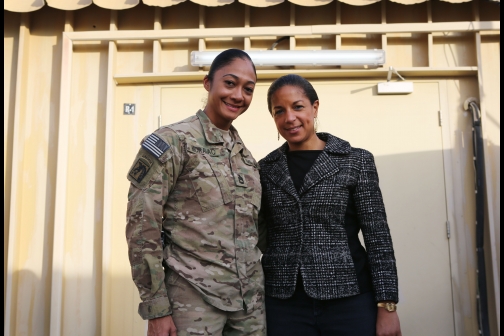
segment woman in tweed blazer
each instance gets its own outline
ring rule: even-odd
[[[263,194],[259,225],[260,236],[258,245],[264,253],[262,259],[265,277],[267,327],[269,336],[320,335],[401,335],[398,316],[394,308],[398,300],[398,285],[395,258],[373,156],[366,150],[351,147],[348,142],[327,133],[316,133],[315,126],[319,103],[316,92],[308,81],[298,75],[287,75],[276,80],[270,87],[268,93],[268,107],[279,133],[288,141],[259,162]],[[358,230],[362,230],[367,251],[362,246],[358,238]]]

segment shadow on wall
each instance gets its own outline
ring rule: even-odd
[[[50,330],[49,322],[50,320],[50,309],[44,309],[47,307],[46,302],[50,301],[50,288],[37,276],[32,271],[26,270],[21,270],[14,273],[12,277],[13,281],[12,304],[9,309],[4,311],[4,329],[5,335],[48,335]]]
[[[140,301],[137,290],[130,276],[126,274],[120,277],[111,277],[111,285],[110,294],[112,298],[108,305],[109,309],[106,320],[102,320],[101,308],[102,302],[102,297],[96,294],[102,292],[95,287],[96,281],[93,277],[66,277],[63,282],[63,298],[61,304],[61,315],[55,319],[60,323],[60,335],[80,335],[84,336],[97,335],[129,335],[133,336],[145,334],[146,328],[146,322],[141,319],[137,312],[138,305]],[[20,335],[41,336],[50,335],[51,308],[51,293],[50,288],[42,288],[45,284],[34,272],[27,270],[14,272],[13,277],[15,284],[12,304],[4,316],[4,334],[9,335]],[[102,324],[105,324],[106,332],[102,334]],[[48,302],[47,309],[43,308]],[[127,252],[124,253],[127,259]]]
[[[12,303],[9,308],[4,314],[4,335],[19,335],[42,336],[50,334],[51,312],[51,284],[43,280],[33,272],[29,270],[20,270],[13,273],[14,291],[12,298]],[[84,277],[66,277],[63,282],[63,298],[61,304],[61,315],[57,320],[60,324],[60,335],[101,335],[101,295],[101,290],[96,288],[96,278],[82,276]]]

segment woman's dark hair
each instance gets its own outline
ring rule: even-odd
[[[232,63],[235,59],[239,58],[245,60],[249,60],[254,70],[257,79],[256,68],[250,57],[247,53],[242,50],[238,49],[227,49],[216,56],[211,65],[209,72],[207,76],[211,83],[214,77],[215,72],[224,67]]]
[[[267,97],[268,109],[272,115],[272,110],[271,101],[273,94],[281,88],[285,86],[292,86],[300,88],[304,94],[309,100],[312,105],[318,100],[318,96],[315,90],[310,82],[304,78],[298,75],[294,74],[290,74],[281,77],[275,80],[270,86],[268,90]]]

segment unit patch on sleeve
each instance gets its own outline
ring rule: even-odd
[[[137,160],[133,166],[129,173],[130,177],[134,179],[136,182],[140,183],[147,174],[153,164],[153,161],[146,156],[142,154]]]
[[[142,144],[142,147],[157,158],[159,159],[170,147],[165,141],[160,138],[155,134],[150,134],[145,140]]]

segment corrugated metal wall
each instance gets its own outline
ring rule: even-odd
[[[198,71],[187,64],[188,52],[198,48],[198,40],[162,41],[160,64],[156,66],[152,42],[111,42],[117,53],[115,60],[110,57],[108,42],[84,42],[75,45],[72,57],[68,138],[60,138],[60,104],[62,57],[62,33],[66,27],[75,31],[110,30],[112,17],[117,14],[118,30],[154,30],[155,8],[142,5],[116,13],[92,5],[72,13],[45,7],[31,14],[21,14],[4,11],[4,316],[6,335],[89,335],[136,335],[145,333],[145,324],[136,313],[138,294],[131,280],[124,236],[124,218],[127,183],[124,168],[116,165],[134,156],[140,138],[157,127],[152,85],[137,85],[130,90],[148,111],[123,125],[117,119],[113,125],[107,125],[107,103],[115,104],[111,74],[151,73],[157,66],[160,71]],[[486,135],[487,177],[491,181],[488,200],[493,227],[487,226],[487,266],[493,329],[498,326],[494,287],[500,283],[500,237],[500,218],[500,33],[434,35],[432,54],[427,51],[428,34],[390,36],[388,58],[390,66],[427,67],[431,58],[437,67],[481,66],[480,77],[446,77],[450,120],[452,155],[454,159],[455,210],[459,272],[454,274],[455,292],[459,292],[464,333],[473,335],[477,327],[475,311],[474,205],[472,154],[470,118],[464,115],[461,104],[470,96],[481,95]],[[477,2],[456,5],[433,2],[432,20],[436,22],[473,20],[476,15],[482,21],[499,21],[500,15],[493,3]],[[162,28],[188,28],[199,25],[199,6],[186,2],[162,11]],[[289,25],[290,4],[285,3],[268,9],[250,8],[250,25]],[[428,4],[405,6],[387,2],[387,22],[419,22],[427,12]],[[380,3],[366,7],[344,7],[347,14],[341,17],[341,23],[381,23]],[[297,10],[296,24],[330,24],[337,5],[331,4],[317,8]],[[245,5],[234,4],[206,10],[207,27],[229,27],[221,18],[245,14]],[[382,38],[378,35],[354,35],[343,36],[343,48],[369,48],[381,46]],[[341,41],[332,37],[316,36],[296,40],[295,48],[334,49]],[[205,41],[207,49],[243,46],[244,40],[209,40]],[[65,209],[57,208],[56,194],[57,181],[66,189]],[[274,41],[266,39],[251,39],[250,48],[266,48]],[[66,162],[67,176],[65,181],[59,180],[58,162]],[[63,216],[64,230],[55,232],[56,216]],[[65,144],[69,149],[66,157],[58,157],[58,149]],[[62,246],[61,255],[55,255],[58,246]],[[491,273],[495,263],[498,271]]]

